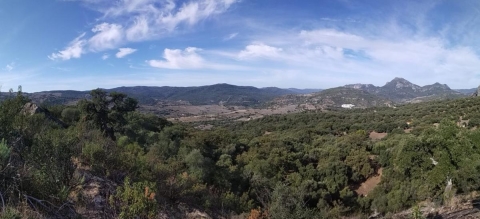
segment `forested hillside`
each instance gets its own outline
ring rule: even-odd
[[[0,104],[0,183],[1,218],[194,218],[199,215],[217,218],[335,218],[351,216],[367,217],[374,214],[388,217],[399,211],[428,202],[438,206],[450,204],[455,196],[469,194],[480,189],[480,120],[480,98],[470,98],[405,105],[394,108],[381,107],[365,109],[337,110],[270,116],[247,122],[238,122],[217,126],[211,130],[198,130],[187,124],[171,123],[162,118],[136,112],[138,101],[120,93],[95,90],[90,93],[91,98],[82,100],[73,106],[56,105],[43,109],[25,106],[29,101],[21,92],[7,94]],[[381,178],[380,182],[361,193],[360,189],[372,176]],[[376,133],[388,133],[385,138],[371,138],[372,131]]]
[[[227,105],[250,106],[254,106],[267,101],[271,100],[276,97],[288,94],[300,94],[311,93],[320,91],[320,89],[295,89],[293,88],[285,89],[274,87],[258,88],[250,86],[239,86],[227,84],[216,84],[212,85],[193,87],[174,87],[164,86],[160,87],[148,86],[119,87],[110,89],[103,89],[108,92],[120,92],[128,95],[138,100],[141,105],[154,105],[158,103],[167,102],[173,103],[180,102],[196,105],[221,104]],[[71,104],[85,98],[89,98],[89,91],[58,90],[56,91],[46,91],[23,94],[28,97],[34,102],[38,104],[50,105],[61,104]]]
[[[276,98],[267,105],[279,106],[292,105],[298,105],[303,106],[308,109],[319,109],[333,107],[341,107],[342,104],[353,104],[357,108],[379,107],[384,106],[391,106],[394,104],[392,101],[380,96],[370,93],[366,91],[352,88],[344,87],[333,88],[324,90],[320,92],[310,94],[298,95],[287,95]]]

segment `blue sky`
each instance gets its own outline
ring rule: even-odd
[[[438,82],[447,84],[453,88],[474,88],[480,84],[480,0],[450,1],[351,0],[174,0],[0,0],[0,82],[3,91],[22,85],[26,92],[63,89],[80,90],[126,86],[194,86],[223,83],[261,87],[274,86],[286,88],[327,88],[354,83],[369,83],[379,86],[396,77],[402,77],[421,86]]]

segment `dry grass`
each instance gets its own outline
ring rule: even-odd
[[[165,116],[169,121],[176,122],[196,122],[220,120],[225,120],[248,121],[258,119],[268,115],[284,114],[304,111],[306,109],[295,105],[291,105],[263,108],[251,108],[239,106],[231,106],[227,107],[219,105],[204,105],[200,106],[186,105],[175,105],[173,106],[144,106],[140,108],[141,111],[158,115]]]
[[[354,191],[359,195],[366,196],[380,183],[382,175],[383,169],[384,168],[379,168],[375,176],[370,177],[364,182],[360,185],[361,186]]]
[[[369,138],[373,140],[380,140],[384,138],[389,134],[385,133],[378,133],[374,131],[370,133]]]

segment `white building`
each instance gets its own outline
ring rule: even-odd
[[[341,107],[344,108],[348,109],[352,109],[355,105],[351,104],[342,104]]]

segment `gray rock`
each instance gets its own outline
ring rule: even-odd
[[[480,85],[475,92],[470,96],[474,97],[478,97],[480,93]]]
[[[44,113],[45,111],[45,110],[41,108],[37,105],[34,103],[30,102],[25,104],[21,112],[25,115],[33,115],[39,113]]]

